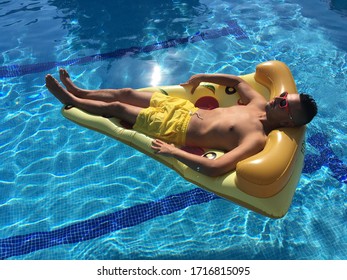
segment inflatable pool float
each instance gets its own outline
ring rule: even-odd
[[[274,130],[269,134],[265,147],[261,152],[238,163],[236,170],[219,177],[209,177],[199,173],[173,158],[155,154],[151,147],[152,138],[137,132],[126,126],[118,119],[92,115],[74,107],[63,107],[62,114],[68,119],[80,125],[97,131],[114,138],[136,149],[173,169],[184,178],[194,184],[254,211],[273,218],[279,218],[284,216],[289,208],[303,168],[304,150],[305,126],[297,128],[286,128]],[[242,106],[236,89],[209,83],[201,83],[194,93],[190,94],[190,87],[182,87],[177,85],[142,88],[138,91],[159,91],[165,94],[187,99],[194,103],[197,107],[213,109],[219,106]],[[292,94],[297,94],[296,86],[290,71],[284,63],[277,61],[271,61],[258,64],[255,73],[239,76],[245,80],[268,100],[286,91]],[[223,151],[213,150],[204,150],[197,147],[193,149],[185,147],[180,147],[188,152],[197,153],[212,160],[223,155]]]

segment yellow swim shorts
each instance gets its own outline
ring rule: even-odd
[[[151,137],[160,139],[164,141],[178,145],[184,145],[186,141],[186,135],[190,118],[198,109],[189,101],[184,99],[168,96],[158,92],[155,92],[152,97],[150,102],[150,106],[140,111],[135,123],[133,129],[144,134]]]

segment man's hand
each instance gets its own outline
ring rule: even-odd
[[[156,139],[152,141],[151,149],[152,148],[155,152],[155,153],[160,154],[166,156],[172,157],[173,155],[174,150],[177,149],[173,144],[169,144],[165,142],[158,139]]]
[[[180,84],[182,87],[189,86],[189,85],[192,86],[191,90],[191,94],[193,94],[196,89],[200,84],[202,82],[201,75],[202,74],[199,74],[195,75],[191,76],[191,77],[186,83],[182,83]]]

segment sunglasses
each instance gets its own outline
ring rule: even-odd
[[[286,110],[290,118],[290,120],[293,120],[292,116],[289,109],[289,103],[287,99],[288,95],[288,92],[284,92],[281,94],[277,97],[275,97],[282,100],[279,103],[279,108],[284,109]]]

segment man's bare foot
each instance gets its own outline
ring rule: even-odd
[[[46,86],[49,91],[62,103],[66,105],[74,105],[74,99],[73,95],[64,89],[55,78],[48,74],[46,77]]]
[[[76,86],[72,81],[69,74],[66,70],[61,68],[59,71],[60,77],[60,79],[65,86],[69,92],[79,97],[83,97],[89,92],[86,90],[84,90]]]

